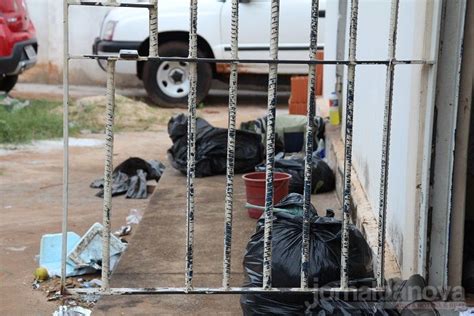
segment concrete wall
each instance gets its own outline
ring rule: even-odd
[[[38,62],[37,66],[26,72],[21,76],[21,80],[28,81],[50,83],[58,83],[62,81],[63,27],[63,8],[62,1],[56,0],[26,0],[28,7],[30,16],[36,28],[39,45]],[[92,45],[95,38],[99,35],[101,23],[105,15],[109,9],[98,7],[83,7],[73,6],[69,8],[70,18],[70,54],[84,54],[92,52]],[[98,66],[95,60],[77,60],[70,63],[70,79],[72,83],[85,84],[101,84],[105,83],[105,74]],[[134,78],[124,78],[129,82],[138,83],[138,80]]]
[[[388,199],[387,232],[402,270],[402,276],[408,276],[416,271],[416,218],[418,214],[416,203],[417,148],[423,144],[418,144],[419,116],[418,112],[421,100],[421,66],[397,66],[395,74],[389,180],[388,187]],[[357,175],[376,216],[378,211],[383,114],[386,66],[358,66],[356,70],[355,101],[354,105],[353,160]],[[390,0],[359,0],[357,59],[387,59]],[[423,55],[425,36],[429,36],[425,32],[427,2],[434,0],[400,0],[399,31],[396,58],[401,59],[423,59]],[[332,25],[330,19],[337,15],[328,12],[328,25]],[[333,51],[328,47],[333,42],[327,41],[327,52]],[[344,100],[345,104],[346,85],[344,80]],[[348,54],[348,49],[346,45],[346,59]],[[347,79],[347,72],[343,80]]]

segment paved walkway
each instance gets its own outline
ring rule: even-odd
[[[168,168],[160,182],[144,216],[127,250],[111,278],[111,287],[182,287],[184,283],[185,233],[185,177],[175,170]],[[194,285],[198,287],[221,287],[222,271],[225,176],[217,176],[197,179],[195,225],[195,236]],[[224,313],[240,315],[239,295],[157,295],[153,296],[128,296],[106,297],[99,301],[94,311],[95,315],[121,315],[194,314],[220,314]],[[241,286],[243,281],[242,261],[246,245],[255,228],[256,220],[249,218],[244,208],[245,200],[245,191],[242,179],[239,174],[235,179],[235,186],[232,261],[232,286]],[[321,210],[339,207],[334,193],[313,196],[318,202],[315,206]]]

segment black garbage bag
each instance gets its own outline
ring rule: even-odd
[[[308,306],[305,315],[320,316],[377,316],[400,315],[398,313],[385,310],[383,303],[377,302],[369,302],[362,300],[347,301],[336,296],[330,296],[328,297],[319,299],[315,298],[312,304]]]
[[[303,208],[304,200],[303,195],[296,193],[290,193],[279,202],[274,208],[274,212],[283,212],[294,215],[303,216]],[[318,216],[317,211],[311,203],[310,213],[310,217],[313,218]]]
[[[465,222],[465,232],[464,243],[463,278],[463,285],[467,293],[474,293],[474,240],[468,232],[472,232],[474,229],[474,221],[469,221],[469,220]]]
[[[241,123],[240,128],[242,130],[249,131],[261,135],[263,144],[265,144],[266,138],[267,120],[267,116],[263,116],[263,117],[253,120]],[[325,122],[322,117],[316,116],[314,119],[313,148],[314,152],[318,150],[319,141],[325,139]],[[276,127],[277,132],[275,134],[275,153],[285,152],[284,137],[285,136],[278,133],[279,128],[278,124],[285,124],[283,123],[279,123],[277,118],[276,122],[277,126]]]
[[[300,287],[301,248],[302,244],[302,216],[279,211],[274,213],[272,245],[272,287]],[[340,279],[341,221],[331,217],[320,217],[313,215],[310,220],[310,251],[309,286],[321,286]],[[288,315],[303,315],[307,307],[313,300],[313,294],[272,294],[242,294],[240,302],[244,315],[266,315],[271,314]],[[263,273],[264,220],[262,217],[257,223],[256,233],[252,236],[247,246],[243,263],[246,280],[243,287],[261,287]],[[361,232],[352,224],[349,228],[351,244],[349,254],[349,275],[350,279],[368,278],[373,277],[372,260],[371,250]],[[283,204],[275,204],[275,208],[286,208],[290,206]],[[300,195],[300,207],[303,198]],[[299,204],[293,202],[292,206]]]
[[[281,156],[275,159],[274,171],[287,173],[291,175],[289,187],[289,192],[292,192],[302,194],[304,190],[304,159],[298,158],[285,159]],[[312,177],[312,184],[311,188],[312,193],[320,193],[329,192],[335,189],[335,176],[329,165],[324,160],[314,157],[313,156]],[[265,164],[260,164],[254,169],[257,171],[265,171]]]
[[[385,285],[385,292],[381,293],[376,293],[363,290],[376,287],[376,282],[375,278],[371,278],[352,280],[349,283],[349,287],[356,288],[361,292],[354,292],[350,295],[346,295],[331,293],[316,294],[313,301],[307,308],[305,315],[323,316],[336,315],[358,315],[362,316],[383,315],[422,316],[436,316],[440,314],[436,309],[433,301],[441,300],[441,293],[429,291],[431,298],[424,297],[426,282],[421,276],[415,274],[404,280],[397,278],[389,279]],[[337,281],[326,285],[322,288],[339,288],[341,282]]]
[[[262,145],[264,146],[264,150],[265,152],[267,121],[267,116],[266,116],[250,121],[240,123],[240,130],[255,133],[261,136]],[[275,132],[275,153],[285,152],[285,148],[283,140],[283,135],[279,135],[279,133]]]
[[[204,177],[226,173],[227,147],[227,142],[228,130],[214,127],[203,119],[197,117],[196,124],[196,148],[195,161],[196,159],[195,173],[196,177]],[[251,171],[264,159],[263,148],[261,141],[261,137],[257,134],[238,130],[236,134],[235,155],[235,173],[243,173]],[[173,143],[172,147],[168,150],[168,157],[173,167],[185,174],[187,170],[187,127],[188,117],[184,114],[180,114],[170,119],[168,126],[168,133]]]
[[[152,180],[159,181],[164,171],[165,167],[162,163],[156,160],[152,160],[146,161],[137,157],[132,157],[119,164],[114,170],[112,176],[112,196],[126,194],[126,198],[140,199],[144,199],[148,197],[147,186],[147,181]],[[103,196],[104,179],[97,179],[91,183],[90,188],[100,188],[102,189],[95,195],[102,198]]]

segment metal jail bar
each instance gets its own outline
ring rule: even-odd
[[[304,181],[304,193],[302,239],[302,249],[301,276],[300,285],[302,289],[308,288],[308,279],[310,256],[309,242],[310,226],[309,222],[311,207],[311,192],[313,155],[313,131],[316,103],[316,93],[315,89],[316,83],[316,65],[309,65],[308,84],[307,111],[308,113],[306,129],[305,154]],[[311,14],[310,42],[309,59],[315,61],[318,47],[318,27],[319,5],[319,0],[312,1]]]
[[[186,217],[186,276],[185,285],[188,290],[192,289],[193,269],[193,257],[194,235],[194,213],[195,209],[194,198],[195,159],[196,125],[196,110],[197,80],[197,63],[190,63],[190,70],[189,75],[190,85],[190,89],[188,97],[188,112],[187,167],[187,194]],[[197,58],[197,0],[190,0],[190,22],[189,45],[189,58]]]
[[[115,99],[115,69],[116,61],[110,58],[107,62],[107,99],[105,120],[106,122],[105,138],[106,156],[104,166],[104,173],[103,218],[103,243],[102,258],[106,258],[102,260],[102,288],[105,292],[109,289],[110,263],[110,242],[111,220],[112,196],[112,183],[113,161],[113,149],[114,133],[113,129],[114,121]]]
[[[378,228],[377,266],[377,287],[382,288],[384,284],[385,243],[387,196],[390,146],[391,120],[392,112],[394,69],[393,63],[391,62],[387,67],[385,94],[384,115],[383,128],[382,151],[381,164],[380,187],[379,209]],[[388,43],[388,60],[395,61],[399,5],[399,0],[392,0],[390,19],[390,25]]]
[[[395,60],[395,53],[399,0],[392,0],[388,60],[356,60],[358,0],[351,0],[351,16],[348,60],[316,60],[318,34],[319,0],[312,0],[309,60],[278,60],[278,45],[280,0],[271,0],[271,31],[269,59],[238,59],[239,0],[232,0],[231,39],[231,59],[197,58],[197,20],[198,0],[190,0],[189,57],[158,57],[158,0],[152,0],[148,3],[127,4],[111,0],[105,2],[70,0],[64,0],[64,70],[63,75],[64,101],[64,142],[62,246],[62,268],[61,289],[64,294],[67,248],[68,202],[68,151],[69,59],[107,59],[106,156],[104,168],[103,250],[102,289],[74,289],[69,292],[83,294],[98,293],[107,295],[162,294],[230,294],[253,293],[308,293],[351,292],[355,290],[348,287],[349,275],[348,267],[352,153],[352,141],[355,71],[356,65],[387,65],[387,70],[383,141],[378,238],[377,287],[362,289],[367,292],[383,292],[384,280],[385,219],[387,194],[388,160],[390,145],[390,128],[393,88],[394,65],[433,64],[430,60]],[[183,61],[190,64],[190,91],[188,97],[188,162],[186,202],[186,250],[184,287],[126,288],[109,288],[111,184],[113,145],[113,123],[115,100],[115,63],[119,60],[131,60],[127,57],[89,55],[69,56],[68,29],[68,9],[70,5],[147,8],[149,12],[150,43],[149,56],[133,58],[142,61]],[[346,124],[343,205],[343,219],[341,249],[341,283],[339,288],[309,288],[308,272],[310,263],[309,250],[311,188],[312,136],[316,104],[315,93],[316,68],[317,64],[348,65]],[[256,63],[269,64],[268,102],[267,106],[266,173],[263,278],[262,287],[243,288],[230,286],[234,166],[236,131],[238,64]],[[199,63],[212,63],[216,62],[230,64],[231,70],[229,82],[229,105],[227,157],[226,192],[224,208],[225,218],[222,288],[193,287],[194,222],[195,216],[195,164],[197,69]],[[304,208],[301,272],[301,283],[299,288],[273,288],[271,280],[272,255],[271,250],[273,214],[273,170],[275,150],[275,125],[278,64],[308,64],[308,111],[305,150]]]
[[[224,238],[223,280],[222,283],[223,288],[229,288],[230,284],[231,260],[232,229],[233,197],[234,170],[235,158],[236,125],[237,95],[238,73],[238,67],[237,63],[232,63],[229,81],[229,94],[228,133],[227,156],[226,192],[225,201],[225,215]],[[238,59],[238,38],[239,16],[239,0],[232,0],[231,40],[231,55],[232,59]]]
[[[351,17],[349,35],[349,57],[347,89],[345,137],[344,170],[343,199],[343,221],[341,243],[341,270],[340,283],[341,289],[347,289],[349,278],[348,264],[349,250],[349,228],[350,220],[351,186],[352,154],[353,113],[354,95],[355,73],[356,50],[357,38],[358,6],[358,0],[351,0]]]
[[[272,245],[271,241],[273,225],[273,171],[275,155],[275,126],[276,106],[277,76],[278,64],[269,64],[268,95],[267,118],[266,141],[266,175],[264,223],[264,240],[263,275],[263,288],[267,289],[271,288]],[[271,5],[270,58],[274,60],[278,60],[279,15],[279,0],[272,0]]]

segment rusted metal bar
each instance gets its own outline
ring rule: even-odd
[[[159,57],[158,48],[158,0],[151,0],[152,8],[149,8],[149,57]]]
[[[105,118],[106,123],[105,140],[105,146],[106,152],[104,170],[104,184],[103,209],[102,256],[102,291],[107,292],[109,289],[110,265],[110,242],[111,220],[112,196],[112,183],[113,161],[113,151],[114,131],[113,133],[115,102],[115,70],[116,60],[110,58],[107,63],[107,100]]]
[[[389,165],[390,142],[393,92],[394,70],[394,64],[390,63],[387,67],[386,79],[384,115],[383,128],[381,166],[380,185],[379,207],[378,230],[377,266],[377,287],[384,287],[385,242],[386,220],[387,196]],[[392,0],[391,7],[390,22],[388,42],[388,57],[390,61],[395,59],[397,35],[399,4],[399,0]]]
[[[341,289],[347,289],[348,285],[348,268],[349,246],[349,234],[350,214],[351,192],[352,150],[353,118],[354,93],[355,75],[356,46],[357,42],[358,3],[358,0],[351,0],[351,10],[349,49],[349,59],[350,63],[348,67],[347,97],[346,108],[345,135],[344,179],[343,190],[343,219],[341,243],[341,276],[340,280],[341,284]]]
[[[63,206],[62,221],[62,237],[61,260],[61,281],[60,290],[63,295],[65,291],[66,271],[67,249],[68,214],[69,194],[69,81],[68,83],[69,75],[69,13],[67,0],[63,0],[63,5],[63,183],[62,202]]]
[[[137,59],[132,59],[136,61],[170,61],[196,63],[215,63],[230,64],[234,63],[241,64],[286,64],[327,65],[388,65],[391,63],[394,65],[431,65],[436,63],[432,60],[392,60],[394,61],[386,60],[358,60],[354,61],[346,60],[309,60],[299,59],[295,60],[291,59],[280,59],[276,60],[266,59],[230,59],[208,58],[170,57],[144,57],[142,56]],[[109,58],[116,58],[116,55],[98,55],[87,54],[83,55],[78,55],[70,56],[70,59],[93,59],[106,60]],[[118,58],[118,60],[128,60],[130,59]]]
[[[234,170],[235,160],[236,121],[237,99],[238,73],[238,64],[232,63],[229,81],[228,128],[227,159],[226,189],[225,206],[224,248],[223,287],[228,288],[230,283],[231,261],[232,227],[233,199]],[[238,44],[239,0],[232,0],[231,38],[231,59],[238,59]]]
[[[310,255],[309,243],[310,225],[309,221],[311,209],[311,196],[312,190],[311,186],[312,180],[312,167],[313,161],[312,157],[313,151],[313,132],[316,102],[316,93],[315,89],[316,79],[316,65],[310,65],[308,73],[308,92],[306,136],[305,149],[304,189],[303,220],[302,249],[301,276],[301,288],[308,288],[308,279]],[[319,5],[319,0],[313,0],[311,10],[311,23],[309,60],[315,60],[317,52]]]
[[[193,278],[193,257],[194,235],[194,223],[195,201],[194,197],[195,191],[194,183],[195,173],[195,153],[196,131],[196,111],[197,89],[197,63],[189,63],[190,70],[189,71],[190,89],[188,97],[188,120],[187,165],[187,197],[186,220],[186,257],[185,280],[185,285],[186,289],[191,290],[193,286],[192,284]],[[189,58],[197,58],[197,0],[190,0],[190,21],[189,44]]]
[[[152,8],[154,4],[150,3],[120,3],[115,0],[109,0],[105,2],[99,1],[91,1],[71,0],[65,1],[67,1],[69,5],[95,6],[110,7],[117,7],[138,8]]]
[[[273,200],[274,192],[273,181],[274,177],[273,172],[275,156],[275,132],[277,81],[278,64],[269,64],[268,96],[267,117],[266,144],[266,174],[264,230],[264,247],[263,270],[263,288],[267,289],[271,288],[272,252],[272,242],[273,216]],[[270,50],[270,59],[274,60],[278,60],[279,19],[279,11],[280,5],[279,0],[272,0],[271,5],[271,27]]]
[[[333,293],[337,294],[350,293],[375,293],[373,294],[383,293],[384,291],[378,288],[366,288],[366,287],[359,289],[349,288],[345,290],[341,290],[341,288],[310,288],[306,289],[296,288],[270,288],[266,289],[261,287],[243,287],[215,288],[197,287],[190,289],[186,288],[160,287],[151,287],[147,288],[110,288],[107,293],[103,293],[94,288],[77,288],[67,290],[72,294],[99,294],[108,296],[119,295],[154,295],[158,294],[163,295],[168,294],[249,294],[287,293]]]

